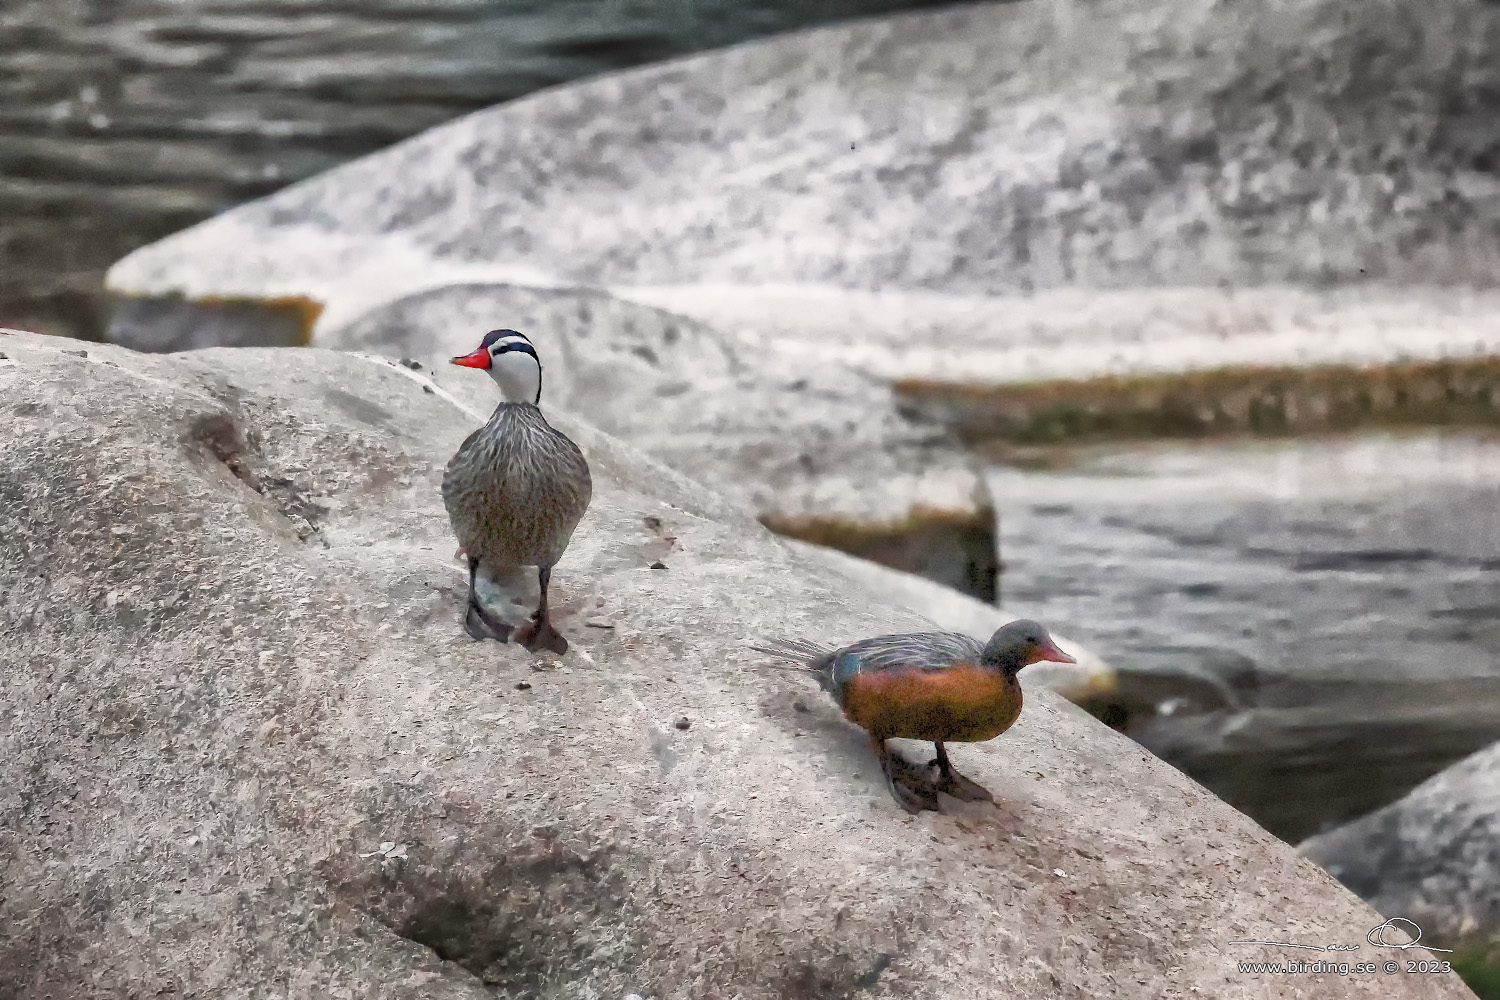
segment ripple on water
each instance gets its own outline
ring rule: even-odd
[[[1016,603],[1095,649],[1124,673],[1121,701],[1110,710],[1126,731],[1282,836],[1293,841],[1393,800],[1445,765],[1500,738],[1500,505],[1500,439],[1478,435],[1427,434],[1079,449],[1051,472],[993,469],[989,478],[1001,513],[1002,601]]]

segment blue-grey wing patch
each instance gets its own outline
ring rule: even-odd
[[[856,675],[896,669],[942,670],[961,662],[976,662],[983,652],[984,644],[978,640],[958,633],[934,632],[882,636],[854,643],[833,653],[832,675],[834,683],[841,688]]]

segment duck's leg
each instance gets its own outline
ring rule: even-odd
[[[538,567],[538,576],[540,587],[540,597],[537,609],[529,621],[516,632],[516,641],[532,652],[545,648],[559,655],[565,653],[569,647],[567,640],[551,626],[548,615],[548,590],[551,566]]]
[[[913,814],[926,810],[936,811],[940,808],[936,792],[931,783],[911,773],[911,765],[901,757],[888,751],[885,738],[872,734],[871,741],[886,779],[888,788],[899,805],[906,811]]]
[[[981,786],[954,771],[943,743],[939,741],[934,741],[937,757],[928,766],[936,766],[939,772],[939,778],[935,785],[938,790],[963,801],[993,801],[993,796]]]
[[[476,590],[476,575],[480,559],[469,556],[469,581],[467,605],[464,622],[467,635],[476,640],[494,639],[502,643],[507,642],[513,630],[511,626],[490,614],[480,603]]]

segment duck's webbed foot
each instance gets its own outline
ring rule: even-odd
[[[534,617],[519,628],[515,633],[515,641],[534,653],[544,649],[559,655],[566,653],[569,647],[567,639],[560,633],[554,629],[548,620]]]
[[[468,561],[469,578],[466,610],[464,620],[465,629],[468,635],[477,641],[493,639],[502,643],[507,642],[513,630],[510,625],[489,613],[480,602],[476,589],[476,577],[479,565],[479,559],[471,556]]]
[[[915,814],[925,811],[939,811],[939,805],[936,788],[923,772],[899,755],[888,751],[884,739],[873,739],[874,746],[887,782],[887,786],[893,797],[902,808],[909,813]]]
[[[533,653],[544,648],[558,655],[565,654],[569,647],[568,641],[550,625],[548,610],[548,594],[550,579],[550,566],[542,566],[537,569],[540,594],[539,605],[529,621],[516,632],[516,641]]]
[[[898,804],[908,813],[917,814],[923,811],[940,811],[939,803],[934,787],[929,783],[907,778],[899,778],[887,773],[887,785]]]
[[[993,795],[986,789],[955,771],[952,767],[942,742],[935,743],[938,756],[927,767],[938,769],[938,780],[932,784],[935,789],[962,801],[977,801],[994,802]]]
[[[508,642],[513,630],[512,626],[492,616],[476,603],[471,603],[467,609],[464,621],[465,629],[468,635],[477,641],[491,639],[503,643]]]

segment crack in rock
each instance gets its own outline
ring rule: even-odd
[[[256,460],[260,458],[261,444],[258,433],[252,429],[246,434],[228,413],[222,412],[203,416],[193,422],[189,435],[192,441],[204,448],[234,476],[255,492],[270,501],[291,526],[301,541],[308,542],[315,540],[326,548],[328,544],[319,531],[320,527],[330,508],[317,502],[292,479],[286,477],[263,475],[256,471]]]

